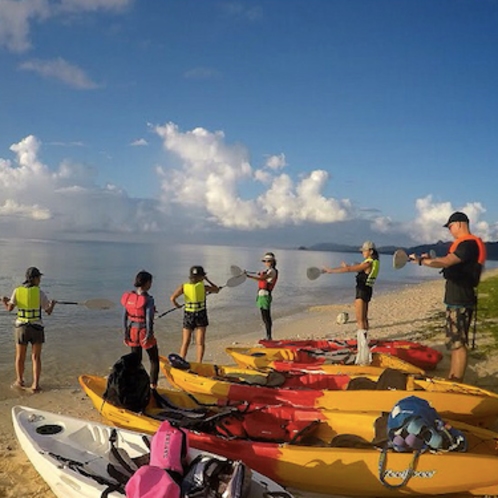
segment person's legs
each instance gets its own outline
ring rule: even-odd
[[[31,355],[32,357],[33,379],[31,389],[35,392],[40,390],[40,382],[39,384],[41,373],[41,361],[42,343],[32,343],[32,351]]]
[[[198,363],[202,363],[203,358],[205,350],[205,343],[206,327],[199,327],[197,328],[196,329],[196,350],[197,356],[196,360]]]
[[[158,379],[159,371],[159,356],[158,349],[157,345],[146,350],[150,361],[150,380],[151,388],[153,389],[157,388]]]
[[[24,387],[24,374],[27,346],[26,344],[16,344],[16,353],[15,362],[16,376],[16,380],[14,385],[18,387]]]
[[[468,360],[468,352],[467,348],[468,342],[468,334],[472,318],[473,311],[469,308],[450,308],[448,307],[446,311],[446,346],[451,352],[451,359],[450,370],[447,379],[458,382],[462,382],[466,371]]]
[[[262,319],[265,326],[266,334],[266,339],[271,341],[272,337],[272,323],[271,312],[269,308],[265,309],[261,308],[260,310]]]
[[[183,328],[182,333],[182,344],[180,350],[180,356],[185,359],[186,359],[187,354],[191,339],[192,330],[190,329]]]
[[[359,330],[368,330],[368,303],[361,298],[357,298],[354,303],[357,326]]]

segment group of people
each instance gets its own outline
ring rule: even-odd
[[[154,317],[155,309],[154,300],[148,292],[152,284],[152,275],[144,270],[137,274],[134,284],[135,289],[124,293],[121,300],[124,310],[123,320],[124,340],[129,347],[142,358],[142,350],[146,349],[150,362],[150,370],[151,388],[156,389],[159,371],[159,358],[157,342],[154,336]],[[183,283],[177,287],[169,299],[176,308],[184,308],[182,335],[182,341],[179,355],[185,359],[194,333],[196,348],[196,362],[201,363],[204,358],[206,330],[209,324],[206,302],[206,295],[219,292],[220,287],[209,279],[203,267],[195,265],[190,268],[188,282]],[[272,337],[272,322],[271,313],[272,291],[278,278],[275,255],[268,251],[262,259],[266,269],[254,275],[244,272],[248,278],[258,281],[257,305],[260,310],[268,339]],[[183,303],[178,302],[183,295]]]
[[[467,366],[470,327],[477,308],[477,289],[486,258],[486,248],[481,239],[471,234],[467,214],[455,211],[445,225],[454,239],[446,256],[432,258],[429,254],[409,255],[412,262],[421,266],[440,269],[446,281],[444,299],[446,310],[445,332],[447,349],[451,352],[450,380],[462,382]],[[15,289],[10,297],[2,297],[4,307],[9,311],[17,308],[14,333],[16,345],[16,356],[15,361],[16,379],[12,387],[25,388],[24,371],[28,345],[32,345],[31,355],[33,372],[31,390],[37,393],[40,389],[41,361],[42,344],[45,340],[41,309],[50,316],[57,302],[49,299],[40,288],[42,274],[37,267],[29,267],[26,272],[24,283]],[[134,290],[123,293],[121,303],[124,308],[123,321],[124,341],[141,359],[143,350],[147,352],[150,362],[150,379],[152,388],[157,387],[159,371],[159,353],[154,331],[155,302],[149,291],[152,285],[153,275],[143,269],[135,277]],[[202,266],[191,266],[189,276],[189,281],[181,284],[169,298],[176,308],[184,307],[182,338],[180,356],[185,358],[194,332],[196,345],[196,361],[202,362],[205,350],[206,329],[209,324],[206,303],[207,294],[219,292],[220,288],[209,279]],[[379,255],[373,241],[367,241],[360,247],[364,260],[360,263],[350,265],[344,262],[336,268],[323,267],[325,273],[356,272],[355,311],[358,334],[358,340],[367,341],[369,328],[368,311],[373,292],[373,286],[379,273]],[[262,258],[265,268],[256,274],[244,273],[258,283],[257,302],[265,329],[267,339],[272,339],[272,318],[271,314],[272,292],[278,280],[277,262],[274,253],[268,251]],[[183,304],[178,303],[179,296],[183,296]]]
[[[446,308],[445,333],[445,344],[451,355],[450,369],[448,379],[462,383],[466,371],[468,359],[469,333],[477,308],[477,288],[486,259],[486,247],[482,240],[470,232],[469,219],[465,213],[456,211],[452,214],[444,225],[449,231],[454,240],[445,256],[439,257],[432,257],[428,254],[417,255],[412,253],[409,258],[415,264],[441,270],[445,281],[444,303]],[[373,287],[379,272],[379,256],[374,243],[366,240],[360,249],[364,258],[361,263],[350,265],[344,262],[338,267],[321,269],[326,273],[357,272],[356,279],[355,313],[358,330],[358,345],[362,337],[366,341],[369,328],[368,314],[369,304],[372,297]]]

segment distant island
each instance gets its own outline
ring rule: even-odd
[[[418,254],[427,253],[431,250],[435,251],[437,256],[442,256],[446,255],[451,244],[451,242],[445,242],[439,241],[434,244],[425,244],[408,247],[392,246],[379,246],[377,249],[380,254],[393,254],[396,249],[403,249],[409,254],[413,253]],[[319,243],[307,247],[305,246],[300,246],[297,250],[308,250],[330,252],[351,252],[358,253],[358,246],[354,246],[334,243]],[[498,242],[488,242],[485,243],[487,250],[488,260],[498,260]]]

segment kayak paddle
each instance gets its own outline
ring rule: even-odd
[[[309,267],[306,272],[307,278],[310,280],[315,280],[321,275],[326,272],[321,269],[317,267]]]
[[[402,249],[399,249],[394,252],[393,257],[393,268],[396,269],[401,269],[411,260],[407,253]],[[432,259],[436,257],[436,253],[434,250],[430,250],[429,253],[429,258]]]
[[[89,309],[95,310],[97,309],[101,310],[110,309],[114,307],[115,303],[107,299],[96,298],[94,299],[90,299],[82,302],[68,301],[60,301],[56,300],[57,304],[68,305],[79,305],[84,306]]]

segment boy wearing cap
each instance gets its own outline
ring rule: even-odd
[[[339,267],[332,268],[328,267],[321,268],[326,273],[336,273],[357,272],[356,278],[355,297],[355,312],[357,325],[358,353],[356,363],[364,364],[370,362],[370,355],[368,349],[368,345],[367,336],[369,328],[368,314],[369,306],[373,293],[373,287],[379,272],[380,267],[379,256],[373,241],[365,241],[360,248],[364,259],[361,263],[349,265],[343,261]]]
[[[192,266],[190,269],[189,282],[180,285],[170,297],[171,302],[179,309],[183,306],[176,300],[182,295],[184,295],[184,314],[182,336],[182,343],[180,351],[180,356],[186,360],[188,350],[191,340],[192,332],[196,330],[196,362],[202,363],[205,350],[205,341],[206,329],[209,324],[207,314],[206,299],[207,293],[218,293],[220,288],[209,280],[202,266]],[[209,284],[205,285],[204,281]]]
[[[34,393],[40,391],[41,359],[42,345],[45,341],[44,330],[41,313],[42,308],[50,316],[56,303],[56,300],[49,300],[46,295],[39,287],[42,274],[37,267],[31,267],[26,270],[25,280],[22,285],[14,290],[10,299],[4,296],[2,300],[5,308],[10,312],[17,306],[17,317],[15,323],[16,358],[15,362],[16,374],[16,380],[12,387],[25,388],[24,376],[25,362],[28,344],[32,344],[33,379],[31,389]]]
[[[265,264],[265,269],[256,275],[250,275],[245,272],[246,276],[251,279],[258,281],[257,305],[260,310],[262,319],[266,330],[266,340],[272,340],[272,319],[271,314],[272,292],[278,280],[278,271],[276,267],[276,261],[274,253],[270,252],[266,252],[261,261]]]
[[[486,259],[486,249],[482,240],[470,233],[469,224],[469,219],[465,213],[456,211],[452,214],[443,226],[447,228],[454,239],[446,256],[433,258],[426,254],[419,256],[409,255],[413,262],[421,266],[441,269],[446,282],[445,287],[444,302],[446,306],[446,347],[451,353],[451,363],[448,379],[462,383],[467,365],[467,349],[469,341],[468,336],[472,319],[477,305],[477,288]]]

